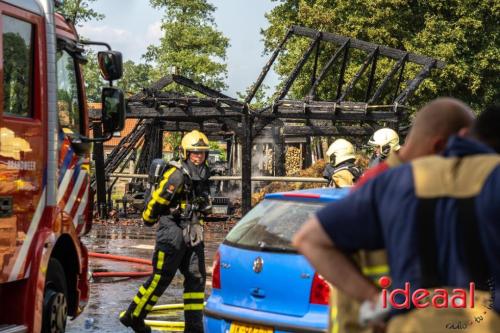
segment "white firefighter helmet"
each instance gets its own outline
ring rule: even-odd
[[[335,166],[347,160],[351,159],[355,159],[354,150],[354,146],[348,141],[344,139],[337,139],[330,145],[326,153],[328,157],[335,155],[334,166]]]
[[[209,141],[205,134],[197,130],[193,130],[185,135],[182,139],[181,144],[182,149],[183,159],[187,159],[189,151],[202,152],[209,152]]]
[[[400,149],[399,141],[399,137],[397,133],[393,129],[387,128],[383,128],[376,131],[369,140],[368,144],[376,147],[380,147],[380,151],[383,155],[387,155],[391,151],[396,151]]]

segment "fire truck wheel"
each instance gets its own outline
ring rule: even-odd
[[[45,287],[44,300],[42,333],[61,333],[65,332],[67,313],[67,290],[66,279],[63,267],[57,259],[50,259],[48,266]]]

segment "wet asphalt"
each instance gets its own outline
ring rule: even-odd
[[[118,319],[119,313],[127,308],[142,283],[146,281],[148,277],[131,279],[123,278],[99,278],[91,280],[90,288],[90,300],[84,312],[73,321],[68,321],[66,332],[70,333],[91,332],[133,332],[121,325]],[[134,225],[130,226],[110,225],[94,225],[91,232],[82,239],[89,251],[136,257],[146,259],[151,259],[155,241],[155,229]],[[227,233],[227,228],[220,224],[205,231],[205,258],[207,270],[207,278],[206,297],[208,297],[211,287],[211,267],[215,252]],[[95,271],[140,271],[144,266],[100,259],[90,258],[90,270]],[[176,276],[161,298],[159,299],[158,304],[165,304],[182,303],[183,285],[183,277],[178,271]],[[183,321],[183,311],[175,311],[158,319],[162,320]]]

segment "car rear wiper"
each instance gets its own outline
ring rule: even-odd
[[[269,246],[262,241],[259,241],[258,244],[260,250],[266,252],[277,252],[290,253],[294,253],[298,252],[293,248],[289,247],[283,247]]]

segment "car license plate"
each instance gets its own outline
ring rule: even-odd
[[[273,329],[268,327],[255,325],[246,324],[233,322],[231,325],[229,333],[273,333],[274,331]]]

